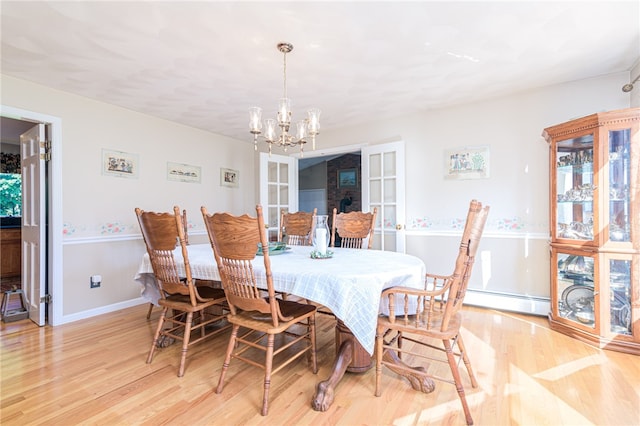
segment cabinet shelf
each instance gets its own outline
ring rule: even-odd
[[[581,204],[583,205],[589,203],[589,204],[593,203],[593,199],[588,199],[590,200],[558,200],[558,204]]]
[[[593,173],[593,163],[583,163],[585,164],[566,165],[558,166],[557,169],[557,173]]]
[[[544,129],[543,134],[550,147],[550,218],[551,250],[550,279],[551,310],[549,316],[551,328],[598,347],[640,355],[640,217],[637,213],[640,209],[640,107],[594,114]]]

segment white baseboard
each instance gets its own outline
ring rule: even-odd
[[[550,303],[549,299],[534,297],[478,291],[469,289],[465,297],[465,304],[475,306],[488,308],[542,316],[547,316],[550,310]],[[148,300],[141,297],[134,299],[76,313],[63,316],[62,321],[55,325],[59,325],[89,318],[99,315],[112,312],[142,304],[149,304]]]
[[[489,292],[468,289],[465,298],[464,303],[470,305],[514,312],[544,316],[547,316],[550,310],[550,300],[545,298],[537,297],[531,297],[520,295]]]
[[[59,325],[89,318],[99,315],[113,312],[142,304],[148,304],[149,301],[141,297],[129,300],[113,304],[68,315],[64,315],[61,322],[60,322],[55,325]]]

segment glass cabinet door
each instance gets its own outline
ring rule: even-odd
[[[610,316],[608,330],[613,334],[631,335],[632,331],[631,327],[632,323],[631,298],[631,259],[614,259],[610,258],[608,261],[610,298],[609,303]]]
[[[631,237],[630,234],[630,165],[630,129],[609,131],[609,213],[610,217],[609,224],[609,240],[620,242],[629,242]]]
[[[557,277],[557,282],[555,299],[557,302],[557,311],[559,316],[591,328],[595,328],[596,309],[594,283],[594,258],[589,256],[565,253],[557,253],[557,267],[556,271]]]
[[[593,240],[594,236],[593,204],[594,194],[593,145],[594,141],[593,134],[566,140],[558,142],[556,156],[557,162],[556,185],[557,207],[556,214],[557,238],[580,240]]]

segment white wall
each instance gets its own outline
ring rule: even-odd
[[[455,247],[458,236],[450,224],[464,217],[469,200],[475,197],[492,207],[472,285],[475,290],[516,294],[523,297],[548,297],[549,282],[546,240],[548,233],[548,148],[540,135],[543,128],[594,112],[624,108],[630,106],[630,96],[620,89],[630,79],[628,72],[598,78],[567,83],[497,99],[393,119],[373,120],[370,124],[344,129],[324,129],[318,141],[323,148],[357,144],[404,140],[406,144],[407,251],[424,259],[429,269],[451,264],[454,255],[441,248]],[[133,210],[137,206],[150,210],[169,210],[175,203],[188,210],[192,232],[201,236],[204,231],[198,208],[204,204],[211,210],[224,210],[237,214],[254,210],[257,197],[254,168],[255,157],[252,144],[227,138],[1,75],[3,105],[58,117],[62,123],[62,176],[52,185],[63,185],[62,213],[63,225],[63,260],[64,316],[72,320],[115,309],[138,298],[139,289],[133,281],[140,255],[144,252]],[[490,145],[491,177],[481,180],[447,181],[443,179],[443,154],[448,147]],[[101,175],[101,152],[104,148],[136,153],[141,161],[139,179],[114,178]],[[202,166],[202,182],[198,184],[166,181],[166,161]],[[219,167],[240,170],[240,188],[234,189],[219,186]],[[92,273],[103,275],[103,287],[89,291],[89,277]],[[63,295],[53,295],[58,304]]]
[[[191,232],[204,234],[204,227],[199,209],[203,204],[211,211],[228,211],[239,215],[255,207],[254,189],[253,146],[249,142],[235,140],[121,108],[1,75],[2,105],[61,118],[62,169],[59,180],[51,183],[62,188],[62,211],[54,213],[62,216],[63,228],[63,294],[54,294],[54,303],[63,303],[62,312],[66,318],[76,319],[126,303],[138,298],[140,290],[133,280],[144,249],[134,211],[135,206],[147,210],[170,211],[175,204],[187,209]],[[102,175],[102,148],[136,154],[139,159],[139,177],[135,180]],[[202,167],[202,183],[188,183],[168,181],[166,176],[167,160]],[[220,166],[240,170],[240,188],[220,187],[219,182]],[[103,277],[101,289],[89,289],[89,276],[98,273]]]
[[[634,88],[630,94],[631,99],[630,106],[635,107],[640,107],[640,79],[634,84]],[[632,80],[640,76],[640,59],[633,68],[629,76],[629,81],[634,81]]]
[[[548,145],[540,135],[545,127],[596,112],[630,107],[630,95],[621,91],[622,84],[628,83],[629,73],[618,73],[597,78],[546,87],[492,100],[422,113],[395,119],[376,120],[362,126],[324,131],[318,140],[323,149],[356,143],[374,144],[403,139],[406,145],[406,201],[407,252],[421,257],[432,272],[447,274],[452,268],[459,236],[453,225],[464,218],[469,201],[475,198],[491,206],[480,255],[472,277],[471,288],[478,291],[514,294],[521,298],[549,298],[548,229],[549,194]],[[444,180],[444,151],[452,147],[488,145],[490,149],[490,178],[475,180]]]

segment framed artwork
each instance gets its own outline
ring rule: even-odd
[[[220,185],[230,187],[239,187],[239,171],[237,170],[225,168],[220,168]]]
[[[167,180],[186,182],[201,183],[201,167],[185,164],[171,162],[167,162]]]
[[[351,169],[346,169],[338,170],[338,175],[337,180],[338,184],[338,188],[350,188],[357,187],[358,183],[357,175],[357,171],[356,167]]]
[[[475,147],[467,147],[457,148],[449,150],[445,150],[444,161],[445,179],[476,179],[489,178],[490,163],[489,150],[489,146],[479,146]]]
[[[138,178],[139,170],[139,166],[138,155],[130,153],[105,149],[102,149],[102,174],[111,176],[129,178]]]

